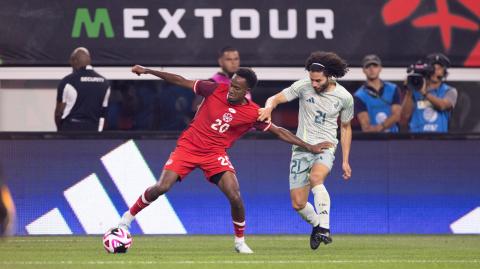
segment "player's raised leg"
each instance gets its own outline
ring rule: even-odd
[[[225,171],[227,172],[222,172],[223,174],[217,184],[220,189],[225,195],[228,199],[230,203],[231,209],[231,214],[234,228],[235,236],[235,250],[240,253],[249,254],[253,252],[246,243],[244,234],[245,228],[245,211],[243,201],[240,194],[240,189],[238,181],[235,174],[230,171]]]
[[[178,174],[172,171],[168,170],[163,170],[159,180],[156,184],[151,186],[147,188],[144,192],[130,208],[123,215],[118,225],[118,227],[129,229],[132,221],[134,220],[136,214],[148,206],[153,202],[161,195],[167,192],[179,178]]]

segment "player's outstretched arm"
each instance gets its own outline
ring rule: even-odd
[[[267,100],[264,108],[260,108],[258,120],[261,121],[265,121],[270,122],[271,120],[271,115],[272,111],[276,108],[278,104],[289,102],[285,96],[282,92],[281,92],[277,94],[268,98]]]
[[[305,142],[292,133],[286,129],[272,124],[270,128],[267,130],[274,134],[280,139],[288,143],[299,146],[313,153],[317,154],[323,152],[323,150],[334,146],[332,143],[328,142],[324,142],[314,145]]]
[[[138,75],[147,74],[151,74],[160,78],[170,83],[181,87],[188,88],[193,90],[195,81],[186,79],[183,77],[179,75],[161,71],[146,68],[140,65],[136,65],[134,66],[133,66],[131,71],[136,74]]]

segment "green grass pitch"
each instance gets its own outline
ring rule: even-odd
[[[125,254],[109,254],[103,249],[100,236],[41,236],[13,237],[0,240],[0,269],[21,268],[136,268],[219,268],[223,269],[236,268],[313,268],[317,269],[332,268],[366,268],[370,269],[377,268],[480,268],[480,236],[440,235],[335,235],[333,244],[326,246],[322,244],[318,250],[313,251],[309,248],[308,235],[297,236],[279,235],[266,235],[262,236],[248,236],[246,240],[255,253],[251,255],[241,255],[234,252],[232,236],[134,236],[132,248]]]

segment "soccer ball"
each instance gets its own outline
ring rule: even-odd
[[[103,245],[105,249],[108,253],[124,253],[131,247],[133,239],[127,229],[121,228],[112,228],[105,233],[103,237]]]

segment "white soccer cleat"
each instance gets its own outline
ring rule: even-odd
[[[122,217],[120,221],[117,226],[117,227],[125,229],[128,231],[130,230],[130,227],[131,223],[135,217],[133,215],[132,216],[128,210],[122,215]]]
[[[250,254],[254,253],[245,242],[246,241],[241,241],[243,242],[235,242],[235,248],[236,252],[243,254]]]

